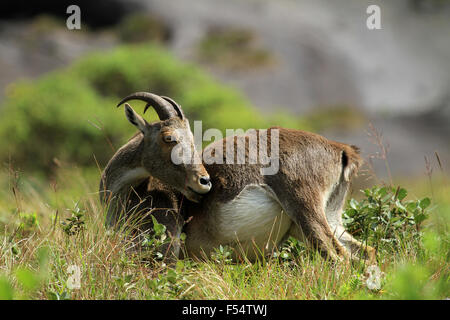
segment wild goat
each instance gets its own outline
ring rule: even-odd
[[[342,208],[350,181],[362,163],[358,148],[329,140],[319,135],[302,131],[282,128],[271,128],[266,131],[255,130],[242,136],[232,136],[212,143],[203,150],[203,164],[192,165],[200,160],[194,148],[194,160],[178,167],[168,163],[168,153],[170,149],[165,143],[155,143],[150,140],[162,139],[146,133],[147,124],[126,104],[126,112],[128,120],[140,129],[141,133],[137,135],[114,155],[104,172],[100,189],[110,190],[112,197],[123,201],[125,195],[134,194],[134,200],[119,207],[115,206],[109,212],[109,223],[115,221],[121,210],[126,213],[136,206],[141,211],[157,210],[177,212],[176,218],[157,220],[164,224],[175,238],[184,230],[186,234],[185,252],[189,256],[199,258],[210,255],[218,245],[228,245],[234,248],[235,259],[243,254],[250,260],[254,260],[260,255],[270,253],[289,236],[297,238],[316,248],[324,255],[336,260],[358,256],[374,259],[375,250],[362,244],[345,231],[341,219]],[[267,175],[262,174],[263,164],[249,161],[255,148],[267,148],[276,137],[278,141],[278,154],[279,168],[275,174]],[[165,98],[173,108],[171,117],[165,117],[165,122],[174,117],[181,118],[169,123],[183,123],[183,130],[189,128],[180,107],[171,99]],[[228,154],[227,144],[233,145],[236,157],[247,160],[239,164],[217,161]],[[186,168],[195,168],[199,174],[194,175],[197,189],[190,189],[180,182],[181,177],[192,175]],[[184,136],[175,135],[168,143],[172,146],[182,143],[194,145],[191,132],[186,131]],[[160,100],[146,98],[141,92],[125,98],[119,104],[134,98],[144,100],[153,105],[163,105]],[[154,132],[173,131],[175,124],[153,124]],[[266,134],[266,139],[261,139],[260,133]],[[183,226],[184,218],[191,220]],[[146,150],[140,145],[151,145]],[[151,204],[145,199],[153,199]]]
[[[143,211],[153,207],[151,214],[162,224],[166,225],[169,232],[175,238],[179,237],[184,221],[180,215],[178,204],[179,193],[194,201],[198,201],[202,195],[211,189],[210,177],[201,162],[174,164],[171,156],[172,150],[175,146],[190,150],[193,159],[200,158],[194,147],[194,140],[187,120],[181,109],[172,99],[145,92],[137,92],[123,99],[118,106],[132,99],[139,99],[147,102],[146,111],[149,106],[153,106],[161,121],[150,124],[135,112],[130,105],[125,104],[125,113],[128,120],[140,131],[115,153],[108,163],[102,175],[99,188],[100,194],[100,201],[108,205],[106,220],[106,226],[120,226],[132,216],[140,218],[138,230],[144,231],[152,229],[152,220]],[[172,251],[177,255],[179,247],[175,246]]]

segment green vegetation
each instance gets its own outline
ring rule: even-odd
[[[409,228],[411,221],[405,217],[402,205],[408,208],[408,203],[424,203],[424,197],[398,200],[406,193],[401,187],[397,193],[385,188],[382,222],[373,227],[374,217],[348,222],[349,230],[361,226],[365,232],[356,233],[358,239],[378,240],[377,266],[382,270],[380,289],[369,289],[367,267],[362,264],[347,265],[343,263],[335,264],[325,260],[316,252],[306,249],[303,244],[292,238],[274,256],[253,264],[243,261],[237,264],[230,261],[228,247],[219,247],[208,262],[196,262],[186,259],[169,266],[163,264],[157,247],[165,241],[163,226],[157,227],[155,236],[143,240],[147,251],[138,252],[126,250],[130,245],[122,233],[114,233],[104,227],[104,209],[99,206],[96,190],[99,172],[94,170],[78,170],[61,168],[51,185],[35,179],[12,174],[2,177],[3,183],[14,187],[15,193],[9,188],[2,188],[0,194],[0,228],[5,231],[0,234],[0,298],[53,299],[441,299],[449,297],[449,242],[448,229],[450,218],[449,179],[435,181],[435,202],[424,209],[429,216],[421,224],[419,237],[416,228]],[[380,189],[370,189],[361,200],[348,206],[347,213],[352,212],[355,217],[361,217],[371,210],[368,204],[374,203],[372,193],[384,194]],[[70,266],[78,266],[81,271],[80,289],[70,289],[67,284],[71,274]],[[385,222],[394,224],[400,221],[401,228],[392,228],[391,233],[379,236],[378,226],[386,227]],[[402,239],[395,247],[388,239]],[[394,219],[400,214],[401,220]]]
[[[104,52],[90,55],[82,59],[69,68],[48,74],[35,81],[24,81],[11,85],[7,91],[7,99],[0,109],[0,161],[7,164],[11,160],[13,166],[22,170],[44,170],[48,175],[54,167],[62,162],[74,163],[80,166],[95,166],[97,161],[104,166],[115,150],[132,135],[134,128],[125,120],[122,110],[118,110],[114,107],[120,99],[134,91],[148,91],[172,97],[181,104],[189,120],[203,120],[203,130],[213,127],[223,130],[227,128],[263,128],[273,124],[298,127],[301,123],[284,116],[284,122],[277,121],[283,117],[271,118],[260,115],[241,94],[232,89],[219,84],[196,67],[179,62],[164,50],[155,46],[140,45],[120,47],[111,52]],[[132,102],[133,105],[142,106],[143,102]]]
[[[120,40],[127,43],[132,43],[152,41],[163,42],[169,40],[171,33],[170,29],[161,18],[147,14],[127,15],[118,25],[115,29]]]
[[[217,66],[235,70],[247,70],[268,66],[274,62],[274,58],[269,51],[262,47],[254,33],[250,30],[246,29],[234,29],[212,28],[199,43],[197,52],[198,58],[201,62],[206,62]]]
[[[395,252],[401,243],[409,242],[419,244],[422,224],[429,215],[428,210],[431,201],[428,197],[415,201],[411,200],[405,201],[407,194],[406,189],[398,187],[397,189],[392,188],[375,186],[371,189],[364,190],[365,197],[360,202],[352,198],[349,202],[349,206],[343,214],[344,224],[350,233],[364,240],[368,245],[372,246],[376,249],[382,248],[391,252]]]
[[[314,124],[314,130],[320,132],[324,130],[338,128],[345,128],[349,129],[358,128],[366,124],[367,121],[365,116],[362,111],[350,106],[346,105],[335,105],[337,106],[328,107],[316,108],[310,112],[304,115],[304,120],[305,122]]]

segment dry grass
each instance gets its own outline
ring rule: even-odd
[[[22,299],[213,299],[324,299],[409,298],[403,291],[414,292],[410,297],[427,298],[444,298],[449,296],[448,280],[449,276],[448,254],[438,248],[434,253],[405,242],[395,255],[378,255],[378,265],[385,274],[381,290],[372,291],[367,288],[364,266],[332,263],[323,259],[316,253],[305,250],[287,259],[273,258],[251,264],[243,262],[238,264],[182,260],[169,267],[159,262],[150,263],[145,259],[149,253],[128,250],[132,244],[120,233],[111,232],[104,227],[104,210],[99,204],[97,190],[98,171],[62,169],[52,183],[46,183],[31,176],[25,177],[7,172],[1,177],[0,210],[0,297]],[[433,216],[430,222],[441,242],[438,246],[448,248],[448,214],[450,207],[448,181],[440,181],[439,187],[435,186],[436,200],[445,214]],[[70,236],[60,224],[78,212],[81,216],[77,221],[83,221],[79,231]],[[81,272],[80,289],[68,289],[67,281],[70,276],[70,266],[78,266]],[[408,280],[412,273],[417,272],[427,280],[427,285]],[[415,192],[420,196],[423,192],[420,186]],[[404,281],[412,285],[404,290]]]

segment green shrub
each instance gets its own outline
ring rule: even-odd
[[[353,199],[350,200],[347,208],[343,214],[343,222],[349,232],[359,239],[366,241],[368,245],[374,246],[378,249],[394,249],[399,246],[401,242],[411,240],[417,244],[420,239],[422,222],[429,216],[428,209],[431,202],[429,198],[424,198],[420,200],[405,200],[407,194],[407,190],[399,187],[395,188],[374,186],[374,187],[363,191],[365,197],[360,201]]]
[[[199,84],[201,76],[200,71],[191,66],[181,63],[176,60],[164,49],[154,46],[136,46],[126,46],[120,47],[111,52],[92,54],[81,60],[72,67],[72,73],[74,77],[85,79],[92,88],[100,94],[106,96],[119,97],[123,97],[137,90],[142,91],[149,91],[164,95],[170,95],[176,98],[181,92]]]
[[[116,28],[120,40],[127,42],[161,41],[160,42],[168,40],[171,35],[171,31],[161,18],[146,14],[127,15],[119,24]]]
[[[119,99],[135,91],[148,91],[172,97],[180,104],[190,120],[202,120],[204,129],[212,127],[221,129],[230,128],[239,128],[264,127],[269,123],[256,111],[244,97],[235,90],[221,85],[197,68],[177,61],[163,49],[157,47],[139,46],[133,47],[122,47],[107,55],[102,54],[92,55],[74,66],[73,71],[80,77],[86,80],[95,91],[103,95]]]
[[[73,78],[63,72],[50,74],[34,82],[21,82],[9,88],[8,99],[1,110],[0,127],[0,155],[3,162],[8,161],[10,156],[14,164],[24,169],[41,169],[47,171],[53,167],[55,158],[81,165],[91,165],[95,163],[93,157],[94,153],[104,163],[106,159],[104,155],[110,153],[110,148],[105,141],[105,135],[115,144],[124,139],[118,135],[133,132],[112,108],[106,109],[106,107],[114,105],[114,101],[99,97],[86,82],[81,79]],[[90,123],[102,122],[104,126],[103,132]]]
[[[273,64],[275,59],[269,51],[262,47],[253,31],[248,29],[232,28],[222,28],[214,27],[209,30],[203,39],[199,42],[197,50],[197,55],[200,61],[204,61],[218,66],[237,71],[263,67]]]
[[[0,160],[4,164],[12,160],[12,164],[22,169],[37,169],[50,173],[55,164],[67,162],[83,166],[95,166],[95,158],[103,167],[112,155],[113,147],[117,148],[129,138],[134,131],[133,127],[126,121],[122,110],[115,109],[115,105],[123,97],[135,91],[148,91],[172,97],[181,104],[189,120],[203,120],[203,130],[212,127],[221,129],[230,128],[266,128],[270,122],[253,109],[248,101],[234,90],[221,85],[194,66],[182,63],[173,58],[166,50],[155,46],[135,45],[120,47],[110,52],[92,54],[82,59],[69,68],[48,74],[34,81],[25,81],[14,84],[8,88],[6,100],[0,109]],[[132,102],[137,106],[144,106],[142,102]]]

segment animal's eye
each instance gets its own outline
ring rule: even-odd
[[[164,135],[163,138],[164,142],[168,143],[172,143],[177,142],[176,137],[172,135]]]

